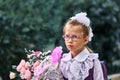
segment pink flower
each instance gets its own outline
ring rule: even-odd
[[[26,70],[23,66],[20,71],[21,75],[24,75]]]
[[[29,62],[27,62],[25,64],[25,68],[27,69],[31,67],[29,66],[31,66]]]
[[[51,55],[52,59],[52,64],[55,65],[58,63],[59,63],[60,59],[61,59],[62,51],[62,47],[60,46],[58,47],[56,47],[53,51]]]
[[[37,75],[41,68],[42,67],[38,66],[33,68],[35,69],[33,70],[35,77]]]
[[[33,68],[37,67],[40,63],[40,61],[36,61],[33,65]]]
[[[20,63],[17,67],[17,69],[16,67],[17,71],[20,71],[23,66],[25,66],[25,60],[22,59]]]
[[[28,70],[26,70],[25,73],[24,77],[26,78],[24,79],[30,80],[31,78],[31,72]]]
[[[36,51],[35,54],[36,57],[39,57],[42,52],[40,51]]]

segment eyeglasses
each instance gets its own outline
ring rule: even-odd
[[[71,39],[74,41],[78,41],[82,36],[74,35],[63,35],[63,38],[67,41]]]

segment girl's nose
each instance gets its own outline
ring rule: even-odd
[[[72,42],[73,40],[74,39],[70,38],[69,37],[68,42]]]

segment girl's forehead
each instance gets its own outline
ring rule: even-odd
[[[65,28],[65,33],[67,31],[71,31],[82,32],[82,30],[83,30],[81,25],[76,25],[74,26],[70,25],[66,25]]]

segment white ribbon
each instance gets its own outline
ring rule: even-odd
[[[69,19],[74,20],[76,20],[82,24],[88,27],[89,27],[90,31],[89,29],[89,41],[91,41],[93,36],[92,28],[90,26],[90,20],[87,16],[87,13],[86,12],[83,12],[79,13]]]

